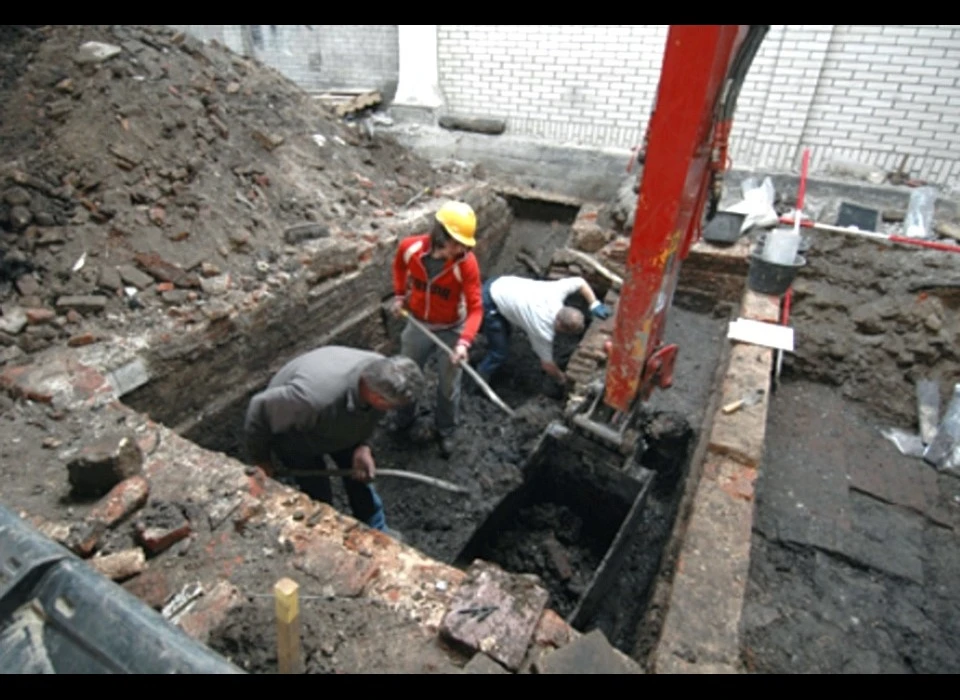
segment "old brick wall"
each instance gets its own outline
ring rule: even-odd
[[[396,25],[251,25],[246,47],[241,25],[170,25],[205,40],[214,39],[238,53],[252,53],[253,57],[274,68],[310,92],[362,89],[379,89],[386,99],[391,99],[396,90],[398,79],[398,34]]]

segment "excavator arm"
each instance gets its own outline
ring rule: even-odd
[[[644,164],[625,276],[617,305],[613,336],[607,347],[608,360],[601,405],[598,393],[588,414],[575,417],[575,422],[610,442],[622,442],[624,428],[636,406],[649,398],[654,389],[670,387],[678,347],[662,342],[667,313],[672,303],[682,261],[701,234],[705,208],[712,217],[719,201],[722,175],[728,166],[727,146],[736,100],[752,60],[769,27],[765,25],[670,25],[659,85],[645,140]],[[607,419],[598,420],[595,413],[607,413]]]

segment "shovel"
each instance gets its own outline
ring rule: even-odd
[[[466,494],[470,492],[467,488],[437,478],[414,472],[391,469],[376,469],[376,477],[383,476],[404,478],[416,481],[451,492]],[[277,469],[278,476],[307,477],[325,476],[330,477],[348,477],[353,475],[353,471],[349,469],[325,469],[311,470]]]
[[[515,412],[500,398],[468,363],[463,362],[460,366],[480,387],[488,397],[511,417],[515,417]],[[452,354],[452,350],[437,336],[415,318],[405,309],[401,309],[402,316],[407,319],[425,334],[432,341],[440,348],[448,353]]]

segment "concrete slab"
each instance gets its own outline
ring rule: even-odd
[[[600,630],[594,630],[575,641],[553,652],[544,653],[533,665],[533,671],[538,674],[644,674],[643,669],[635,662],[613,648]]]

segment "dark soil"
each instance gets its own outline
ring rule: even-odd
[[[960,547],[960,480],[899,452],[879,431],[889,427],[918,432],[916,382],[921,379],[940,380],[941,414],[960,374],[960,358],[957,354],[957,279],[960,263],[958,255],[901,246],[884,247],[846,234],[816,234],[795,288],[792,322],[796,331],[797,354],[785,356],[782,386],[772,395],[764,460],[760,472],[750,575],[742,623],[745,663],[756,671],[776,673],[956,673],[960,666]]]
[[[89,25],[47,26],[6,25],[0,35],[0,240],[0,365],[88,333],[96,340],[113,332],[132,334],[152,329],[174,314],[187,319],[212,304],[229,308],[246,293],[299,270],[311,241],[286,231],[299,224],[315,224],[319,235],[348,239],[377,233],[418,192],[462,179],[459,173],[439,171],[380,133],[372,138],[342,119],[274,70],[215,44],[204,44],[164,26]],[[93,41],[119,47],[120,53],[100,62],[79,63],[81,45]],[[100,304],[69,312],[57,302],[64,296],[98,295]],[[22,309],[44,309],[51,318],[24,329],[15,320]]]
[[[301,598],[300,620],[303,672],[310,674],[356,673],[458,673],[459,669],[454,654],[449,654],[436,635],[426,635],[415,621],[403,618],[384,604],[365,598],[356,599],[320,595]],[[249,597],[247,602],[231,611],[224,623],[213,632],[210,647],[250,673],[278,674],[277,647],[277,626],[272,596]]]
[[[874,412],[842,396],[829,387],[801,379],[785,382],[774,395],[768,425],[766,453],[760,474],[750,576],[742,624],[745,662],[761,673],[957,673],[960,668],[960,590],[956,585],[960,572],[960,479],[942,474],[936,481],[938,499],[954,529],[943,527],[904,505],[889,503],[872,495],[841,487],[839,499],[836,484],[847,482],[858,465],[882,464],[901,470],[933,469],[925,463],[903,455],[878,432],[885,422]],[[867,541],[841,540],[834,545],[811,530],[796,527],[794,513],[812,512],[828,533],[838,531],[831,515],[843,507],[849,531],[867,530]],[[903,560],[917,565],[917,581],[895,575]],[[878,538],[876,553],[869,546],[869,538]]]

